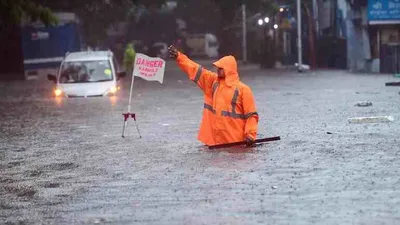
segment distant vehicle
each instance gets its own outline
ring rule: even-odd
[[[218,56],[218,50],[219,46],[218,41],[216,36],[212,34],[189,34],[186,39],[186,43],[187,45],[190,49],[190,56],[195,57],[200,57],[217,58]]]
[[[43,78],[48,71],[55,71],[59,66],[63,58],[67,52],[72,52],[81,51],[83,47],[83,39],[79,21],[76,15],[72,13],[55,13],[59,21],[58,26],[46,26],[39,22],[23,24],[21,29],[22,35],[22,41],[24,65],[25,76],[28,80],[30,76],[38,76],[43,74]]]
[[[127,74],[127,73],[119,71],[119,67],[113,54],[111,51],[88,51],[82,52],[67,53],[64,59],[62,61],[57,76],[50,74],[48,76],[48,80],[53,81],[56,85],[54,92],[55,97],[91,97],[112,96],[116,95],[119,89],[118,81]]]

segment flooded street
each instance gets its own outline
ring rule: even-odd
[[[246,65],[241,72],[242,81],[252,87],[260,117],[259,137],[281,136],[282,140],[248,149],[237,148],[214,151],[209,150],[196,140],[203,104],[203,94],[173,63],[169,61],[163,85],[135,78],[133,106],[143,138],[139,139],[133,121],[129,121],[125,140],[121,138],[123,114],[127,110],[129,83],[127,78],[119,96],[108,98],[87,98],[55,99],[50,97],[51,83],[44,81],[32,81],[0,83],[0,224],[299,224],[400,224],[400,101],[399,88],[385,87],[385,83],[396,79],[386,75],[356,75],[341,71],[325,71],[301,74],[287,70],[269,71]],[[349,124],[348,117],[393,116],[394,122]],[[367,107],[354,106],[361,101],[370,101],[374,105]]]

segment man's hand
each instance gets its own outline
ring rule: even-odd
[[[168,51],[169,55],[170,58],[176,60],[178,56],[178,50],[172,45],[168,47]]]
[[[252,138],[248,136],[247,136],[245,140],[246,144],[247,147],[251,147],[255,144],[255,140]]]

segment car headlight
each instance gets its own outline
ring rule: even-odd
[[[63,93],[61,89],[56,88],[54,91],[54,93],[56,97],[60,97]]]
[[[113,86],[115,87],[110,88],[109,93],[115,94],[117,91],[117,87]]]
[[[120,88],[119,86],[115,86],[111,87],[107,93],[108,96],[113,96],[117,93]]]

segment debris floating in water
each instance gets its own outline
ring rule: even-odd
[[[354,123],[358,124],[363,123],[371,123],[388,122],[393,122],[394,120],[395,119],[391,116],[377,116],[373,117],[361,117],[349,118],[348,121],[350,123]]]
[[[373,105],[372,102],[366,101],[362,101],[364,102],[359,102],[355,104],[355,106],[362,107],[368,107]]]

